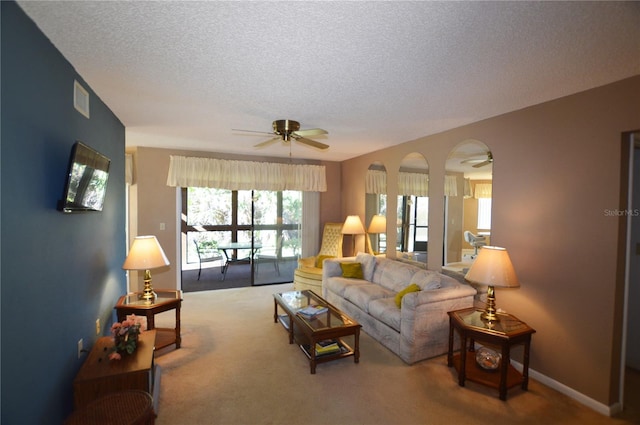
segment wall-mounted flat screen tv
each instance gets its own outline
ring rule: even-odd
[[[68,170],[68,174],[63,197],[58,204],[58,209],[63,212],[68,213],[82,211],[102,211],[105,198],[109,173],[110,159],[85,144],[81,142],[76,142],[73,147],[70,158]]]

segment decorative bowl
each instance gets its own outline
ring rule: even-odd
[[[497,369],[499,367],[501,359],[501,355],[494,351],[485,347],[480,347],[476,352],[475,358],[478,365],[483,369],[492,371]]]

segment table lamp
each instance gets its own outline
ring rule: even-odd
[[[486,307],[481,316],[483,320],[491,322],[499,321],[496,311],[495,296],[494,287],[520,287],[519,282],[507,251],[505,248],[493,246],[484,246],[479,251],[478,255],[465,276],[465,280],[477,284],[488,286]]]
[[[375,234],[386,233],[386,216],[377,214],[372,217],[367,233],[371,234]],[[377,252],[381,251],[380,250],[380,241],[378,236],[377,241]]]
[[[163,250],[155,236],[137,236],[134,241],[127,257],[122,267],[125,270],[145,270],[144,281],[144,290],[140,297],[147,303],[151,304],[155,301],[156,297],[151,284],[151,274],[150,269],[153,269],[169,265],[170,264]]]
[[[349,215],[346,219],[343,225],[341,232],[343,234],[352,235],[352,255],[355,255],[355,235],[364,234],[365,230],[361,220],[358,215]]]

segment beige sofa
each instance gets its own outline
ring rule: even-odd
[[[358,256],[339,259],[328,259],[324,261],[323,272],[322,295],[329,302],[346,313],[362,325],[364,331],[400,357],[408,364],[446,353],[448,349],[448,336],[449,320],[446,312],[473,306],[476,290],[469,285],[435,271],[422,269],[413,265],[390,259],[360,253]],[[363,279],[343,277],[341,262],[358,262],[362,265]],[[422,290],[404,295],[401,300],[401,307],[396,306],[395,295],[413,283],[416,283]]]

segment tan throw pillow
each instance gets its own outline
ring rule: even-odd
[[[355,262],[344,262],[340,263],[343,277],[359,279],[363,279],[363,275],[362,264]]]

